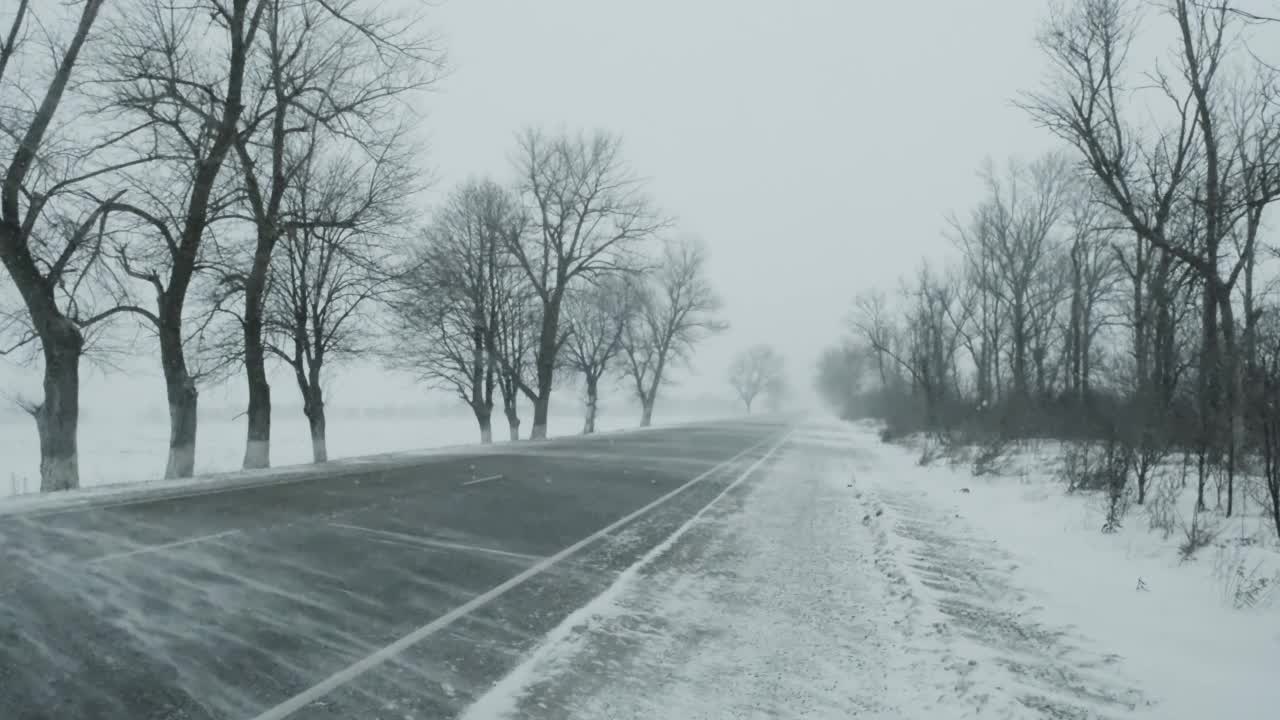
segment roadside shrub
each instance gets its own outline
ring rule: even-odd
[[[1280,571],[1265,571],[1263,561],[1249,562],[1247,556],[1247,545],[1234,544],[1220,549],[1215,561],[1214,575],[1221,583],[1223,600],[1237,610],[1269,608],[1273,604],[1280,590]]]
[[[1013,439],[1001,433],[993,432],[985,435],[975,451],[971,471],[973,476],[978,477],[986,475],[998,475],[1004,470],[1008,453],[1015,444]]]
[[[1211,545],[1215,540],[1218,533],[1217,529],[1203,520],[1204,514],[1200,512],[1194,512],[1190,525],[1183,524],[1184,539],[1179,546],[1179,553],[1181,561],[1185,562],[1193,559],[1198,551]]]
[[[1111,533],[1120,529],[1130,506],[1129,476],[1133,465],[1133,455],[1123,443],[1113,438],[1100,447],[1088,442],[1080,442],[1067,447],[1064,453],[1059,475],[1070,493],[1081,492],[1103,492],[1105,502],[1102,532]]]
[[[1159,531],[1165,540],[1169,539],[1177,528],[1178,522],[1178,516],[1177,505],[1180,492],[1179,483],[1176,478],[1166,476],[1159,479],[1152,491],[1145,505],[1148,522],[1148,528],[1153,531]]]

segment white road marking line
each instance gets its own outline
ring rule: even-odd
[[[237,534],[242,531],[233,529],[212,534],[169,543],[149,546],[121,552],[104,555],[88,560],[86,564],[97,564],[154,552],[162,552],[170,549],[217,539]]]
[[[461,484],[465,486],[477,484],[490,481],[502,479],[504,476],[500,474],[490,476],[466,481]]]
[[[510,690],[515,678],[524,677],[520,674],[526,667],[535,662],[547,648],[547,644],[556,642],[565,628],[573,628],[589,620],[600,611],[599,600],[610,596],[614,589],[628,582],[636,582],[637,575],[676,546],[680,539],[700,522],[706,522],[706,516],[722,499],[740,485],[794,435],[794,431],[788,431],[779,443],[764,456],[757,460],[668,536],[652,547],[639,559],[620,572],[605,590],[568,615],[538,643],[532,655],[525,655],[504,677],[488,690],[476,697],[459,717],[487,717],[483,704],[495,693],[501,694]]]
[[[433,538],[340,523],[329,523],[330,526],[364,533],[385,538],[399,541],[406,544],[491,554],[530,561],[542,561],[546,556],[524,554],[479,546],[433,539]]]
[[[635,511],[539,562],[491,589],[356,662],[337,672],[320,682],[256,716],[250,720],[283,720],[411,647],[468,615],[530,579],[545,572],[560,562],[574,555],[587,546],[658,507],[767,442],[766,438],[707,470]],[[789,430],[766,454],[742,473],[736,482],[747,476],[772,455],[791,436]]]

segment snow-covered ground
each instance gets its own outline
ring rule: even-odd
[[[1054,442],[1012,450],[998,475],[973,476],[967,467],[917,467],[920,453],[882,445],[879,477],[892,478],[875,489],[876,505],[884,507],[899,555],[926,552],[944,561],[940,573],[968,594],[980,590],[981,578],[957,579],[945,567],[964,566],[966,555],[994,564],[1008,562],[1008,576],[1025,595],[1016,606],[1033,614],[1039,624],[1089,637],[1118,661],[1115,665],[1152,704],[1139,703],[1151,718],[1273,718],[1280,714],[1280,686],[1275,681],[1280,665],[1280,553],[1274,529],[1256,501],[1238,500],[1236,518],[1224,519],[1211,489],[1206,510],[1196,522],[1213,529],[1214,540],[1187,560],[1179,553],[1194,515],[1194,478],[1182,488],[1176,461],[1158,469],[1146,507],[1131,505],[1118,530],[1104,534],[1105,500],[1100,494],[1066,494],[1059,474],[1063,452]],[[1151,527],[1158,511],[1173,519],[1170,532]]]
[[[1063,494],[1046,470],[1013,478],[973,478],[966,469],[917,465],[918,451],[879,443],[872,428],[816,421],[800,427],[777,458],[724,496],[547,637],[510,675],[470,709],[467,720],[507,718],[940,718],[1274,718],[1280,705],[1280,617],[1274,604],[1240,611],[1225,597],[1208,549],[1200,559],[1179,564],[1174,541],[1136,527],[1104,536],[1089,500]],[[1251,549],[1261,566],[1277,557],[1273,547]]]
[[[85,488],[156,480],[163,476],[168,447],[169,428],[166,420],[101,417],[89,414],[82,419],[78,438],[81,484]],[[460,414],[435,417],[390,417],[373,414],[332,415],[328,421],[328,453],[332,459],[478,443],[479,435],[474,418]],[[39,456],[35,425],[29,418],[13,415],[0,419],[0,498],[39,491]],[[242,465],[245,437],[245,420],[214,411],[202,413],[197,439],[196,472],[200,475],[235,471]],[[278,413],[273,419],[271,461],[277,467],[311,462],[309,431],[304,418],[296,411]],[[551,436],[574,435],[582,430],[582,416],[570,413],[551,416],[548,431]],[[619,411],[598,418],[597,429],[604,432],[636,427],[639,413]],[[655,425],[671,425],[705,418],[657,415]],[[506,420],[495,416],[495,437],[499,443],[507,436]],[[522,426],[522,434],[528,434],[530,412]]]

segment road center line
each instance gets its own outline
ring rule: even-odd
[[[241,530],[233,529],[212,534],[169,543],[147,546],[128,551],[113,553],[97,557],[87,561],[87,564],[97,564],[154,552],[162,552],[170,549],[217,539],[241,533]]]
[[[539,575],[593,543],[646,514],[768,442],[772,436],[754,444],[629,514],[537,563],[489,590],[458,606],[441,616],[330,676],[324,680],[256,716],[250,720],[283,720],[418,643],[470,614],[532,578]],[[782,446],[791,434],[787,431],[765,454],[740,475],[739,480],[752,472]]]
[[[503,479],[504,475],[500,474],[474,479],[463,482],[462,485],[467,486],[495,480]]]
[[[524,554],[480,546],[437,540],[432,538],[341,523],[328,523],[332,527],[350,530],[401,542],[405,544],[488,554],[535,562],[544,560],[546,556]]]

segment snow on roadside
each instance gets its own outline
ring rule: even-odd
[[[1275,717],[1280,699],[1275,673],[1280,666],[1280,609],[1271,603],[1244,610],[1234,608],[1228,583],[1239,568],[1264,580],[1280,569],[1280,554],[1265,546],[1232,544],[1206,549],[1189,563],[1180,563],[1176,549],[1180,534],[1167,538],[1150,531],[1136,508],[1118,533],[1101,534],[1102,516],[1095,497],[1066,495],[1053,474],[1052,447],[1011,459],[1015,477],[973,477],[967,468],[918,467],[919,452],[881,443],[872,430],[862,427],[857,442],[883,470],[869,475],[893,537],[893,551],[917,578],[922,594],[943,608],[942,619],[983,644],[1023,645],[1015,653],[997,652],[1006,679],[1025,684],[1028,674],[1016,658],[1037,655],[1036,646],[1052,646],[1054,654],[1071,658],[1071,670],[1055,684],[1070,691],[1044,694],[1046,701],[1079,707],[1119,708],[1129,703],[1134,711],[1118,715],[1166,719],[1219,717],[1243,720]],[[974,597],[1010,593],[1016,587],[1024,591],[1023,597],[1006,597],[1003,604],[1023,607],[1027,614],[1008,617],[1000,632],[973,624]],[[975,562],[1005,572],[954,572],[957,567],[974,568]],[[1010,584],[992,586],[990,578],[1004,574]],[[1247,527],[1244,537],[1259,537]]]
[[[241,456],[229,449],[244,441],[242,429],[230,434],[212,422],[202,425],[202,435],[213,434],[221,443],[220,452],[208,453],[214,457],[199,461],[194,478],[157,479],[157,468],[162,468],[167,439],[156,432],[139,435],[136,427],[118,426],[105,438],[99,438],[99,454],[94,456],[81,447],[81,489],[49,494],[40,494],[38,469],[21,475],[5,467],[5,461],[17,462],[18,452],[6,454],[4,444],[0,442],[0,478],[8,471],[9,483],[0,482],[0,513],[25,512],[126,497],[141,493],[215,490],[228,487],[348,473],[366,464],[392,464],[463,451],[469,454],[540,451],[544,446],[527,440],[480,445],[474,441],[474,430],[465,419],[443,419],[430,424],[430,432],[424,433],[418,424],[382,420],[356,421],[340,435],[342,443],[330,442],[330,462],[318,465],[310,462],[310,439],[287,434],[273,441],[273,467],[260,470],[238,470]],[[582,439],[604,441],[617,434],[655,431],[688,423],[707,422],[713,418],[674,417],[645,428],[634,428],[615,420],[613,428]],[[554,417],[550,434],[551,439],[579,437],[580,421],[576,418]],[[0,441],[16,437],[0,433]],[[103,454],[112,459],[103,463]]]
[[[611,589],[566,619],[511,674],[470,707],[465,720],[612,718],[941,718],[1257,719],[1274,717],[1280,694],[1271,676],[1280,664],[1280,627],[1273,610],[1238,611],[1225,604],[1208,567],[1179,566],[1166,541],[1135,531],[1103,536],[1088,502],[1064,495],[1043,471],[1038,479],[974,478],[965,470],[917,465],[917,452],[879,442],[873,427],[829,423],[803,426],[775,465],[708,510],[680,537],[626,572]]]
[[[157,481],[165,466],[169,432],[166,421],[123,422],[91,419],[81,422],[79,439],[81,484],[84,488]],[[474,420],[461,415],[436,418],[354,417],[340,416],[329,421],[329,456],[331,460],[353,460],[365,456],[480,445]],[[0,500],[39,492],[39,456],[34,427],[28,419],[0,420]],[[198,441],[196,472],[201,475],[234,473],[239,470],[243,456],[244,421],[202,416]],[[272,464],[279,467],[310,463],[312,450],[306,422],[287,415],[273,423]],[[583,423],[577,415],[556,415],[550,419],[549,434],[554,438],[578,435]],[[598,423],[604,434],[639,430],[631,414],[602,417]],[[710,417],[660,416],[652,429],[701,420],[719,419]],[[505,437],[506,428],[496,428],[498,438]],[[494,447],[506,447],[500,438]]]

